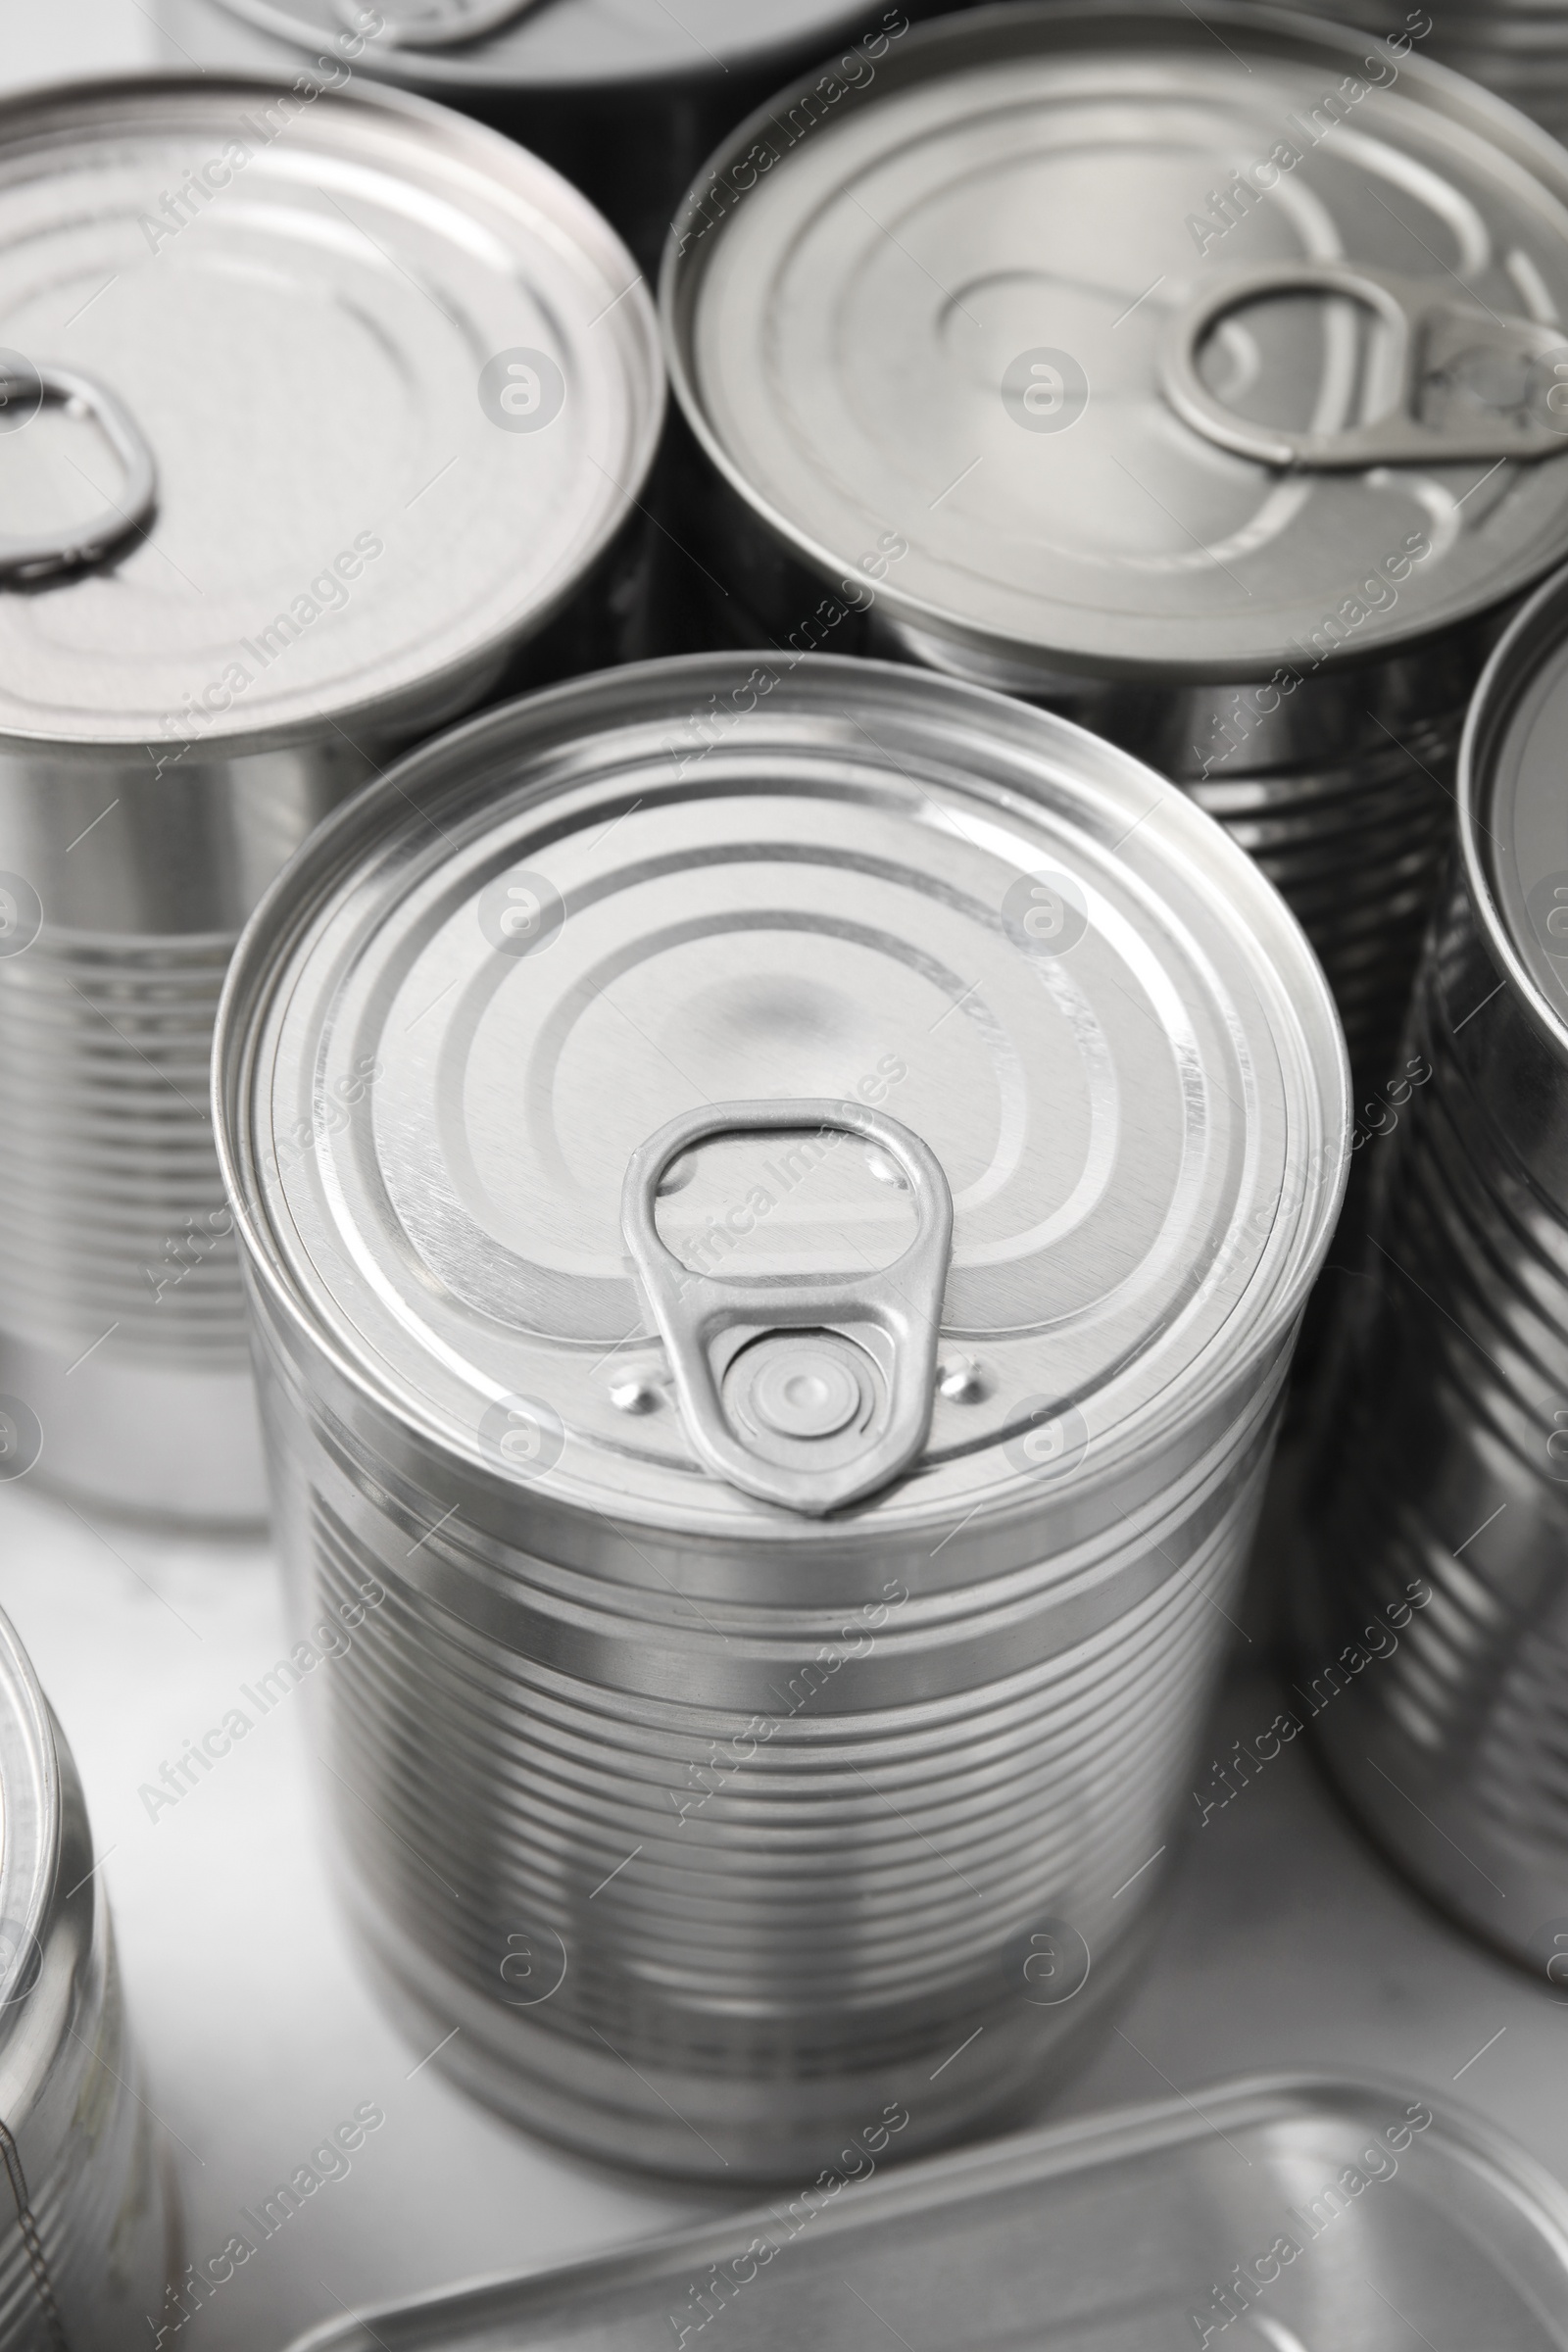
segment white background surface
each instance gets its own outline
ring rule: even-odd
[[[76,1753],[118,1924],[128,1999],[148,2071],[147,2097],[173,2136],[192,2257],[215,2254],[253,2206],[366,2100],[387,2113],[343,2179],[326,2183],[206,2306],[178,2339],[193,2352],[274,2352],[307,2324],[477,2274],[545,2266],[712,2209],[718,2200],[595,2172],[521,2137],[471,2106],[396,2040],[369,2003],[340,1932],[316,1824],[304,1692],[292,1692],[180,1803],[150,1820],[137,1788],[220,1716],[287,1645],[273,1564],[264,1546],[179,1544],[86,1521],[43,1494],[0,1489],[0,1602],[19,1628]],[[1568,2182],[1568,2011],[1451,1931],[1388,1876],[1325,1797],[1298,1743],[1201,1830],[1190,1798],[1177,1895],[1148,1978],[1059,2112],[1192,2088],[1228,2072],[1309,2063],[1410,2077],[1441,2106],[1460,2098],[1505,2128]],[[134,0],[0,0],[0,84],[153,62],[153,27]],[[1230,1694],[1231,1736],[1261,1733],[1276,1709],[1266,1690],[1242,1684]]]

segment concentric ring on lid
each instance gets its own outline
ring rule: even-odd
[[[27,593],[0,588],[0,734],[23,742],[239,744],[324,734],[359,717],[383,741],[445,716],[570,597],[629,514],[659,440],[664,392],[652,309],[628,253],[598,214],[558,174],[506,139],[420,100],[219,74],[69,84],[0,105],[0,348],[101,383],[132,418],[157,469],[152,521],[107,562]],[[115,491],[116,463],[85,422],[53,406],[0,434],[7,528],[44,527],[74,501],[89,512]]]
[[[1568,157],[1523,117],[1416,53],[1291,14],[1222,4],[1203,12],[1152,5],[988,7],[912,32],[866,82],[826,107],[801,84],[751,119],[696,180],[667,245],[661,291],[675,392],[707,456],[762,523],[825,575],[856,566],[890,529],[909,550],[878,589],[884,618],[938,649],[1066,672],[1235,679],[1380,652],[1498,605],[1568,552],[1568,445],[1533,463],[1466,459],[1290,472],[1231,451],[1180,416],[1161,387],[1165,342],[1195,298],[1248,268],[1350,263],[1421,285],[1455,317],[1455,349],[1420,389],[1421,412],[1472,432],[1545,397],[1556,325],[1568,364]],[[1343,294],[1255,298],[1217,326],[1202,349],[1206,389],[1253,426],[1326,433],[1348,429],[1393,346]]]
[[[871,1102],[933,1150],[953,1195],[955,1230],[940,1342],[967,1364],[942,1391],[916,1471],[862,1508],[879,1522],[922,1519],[1110,1475],[1119,1459],[1235,1400],[1285,1343],[1331,1232],[1344,1171],[1344,1050],[1323,977],[1283,903],[1219,829],[1147,768],[1070,724],[982,691],[879,664],[815,658],[784,669],[707,656],[585,678],[476,721],[418,753],[329,821],[282,876],[240,943],[220,1015],[215,1095],[226,1174],[254,1272],[292,1326],[397,1415],[504,1478],[514,1471],[567,1506],[705,1529],[778,1521],[697,1467],[628,1259],[619,1207],[629,1157],[675,1114],[752,1098]],[[851,1277],[900,1257],[910,1209],[885,1153],[821,1136],[733,1138],[669,1168],[670,1247],[717,1278]]]

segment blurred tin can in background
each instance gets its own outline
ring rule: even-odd
[[[1446,0],[1432,10],[1404,7],[1401,0],[1304,0],[1304,5],[1337,22],[1364,26],[1380,35],[1396,34],[1406,26],[1416,27],[1432,56],[1525,113],[1557,138],[1568,128],[1568,11],[1559,0]]]
[[[299,92],[220,74],[82,84],[10,102],[0,127],[0,1386],[42,1430],[41,1474],[120,1507],[220,1520],[255,1519],[265,1506],[238,1264],[212,1146],[207,1087],[212,1020],[232,939],[270,880],[324,809],[398,749],[473,704],[520,655],[546,667],[626,651],[627,523],[662,426],[662,377],[652,312],[614,234],[555,173],[493,134],[419,101]]]
[[[1560,1988],[1568,1985],[1568,1794],[1562,1779],[1562,1724],[1568,1701],[1568,581],[1559,575],[1525,608],[1488,665],[1466,732],[1461,767],[1461,865],[1453,896],[1428,950],[1415,999],[1408,1097],[1377,1143],[1376,1213],[1362,1280],[1348,1287],[1334,1392],[1313,1490],[1315,1573],[1301,1616],[1300,1684],[1333,1774],[1383,1845],[1446,1907]]]
[[[14,1632],[0,1617],[0,2342],[8,2352],[117,2352],[159,2323],[174,2260],[175,2229],[165,2156],[137,2088],[138,2069],[124,2027],[107,1900],[74,1762]]]
[[[171,62],[313,74],[340,87],[349,74],[443,101],[512,136],[560,170],[607,214],[652,277],[676,204],[705,156],[737,122],[807,69],[836,89],[869,83],[913,18],[937,14],[942,0],[683,0],[676,10],[649,0],[157,0],[163,52]]]
[[[382,1592],[335,1680],[325,1740],[351,1901],[376,1975],[413,2039],[479,2096],[538,2131],[619,2161],[730,2178],[799,2177],[864,2123],[912,2151],[1012,2114],[1051,2082],[1136,1960],[1169,1845],[1171,1812],[1225,1646],[1298,1314],[1335,1220],[1345,1153],[1344,1049],[1323,979],[1285,905],[1210,821],[1126,754],[1021,703],[882,663],[716,658],[638,666],[545,693],[430,745],[334,817],[277,882],[241,943],[219,1022],[217,1118],[255,1307],[280,1536],[302,1607]],[[322,1087],[356,1099],[344,1126],[304,1154],[277,1149]]]
[[[789,91],[736,133],[694,183],[667,249],[661,299],[674,385],[688,429],[687,567],[710,640],[887,652],[1060,709],[1144,758],[1221,820],[1290,899],[1330,976],[1359,1085],[1389,1075],[1452,819],[1452,756],[1492,615],[1568,552],[1568,156],[1530,124],[1422,59],[1412,30],[1381,42],[1267,9],[1190,10],[1172,6],[986,8],[910,33],[869,86],[827,111]]]

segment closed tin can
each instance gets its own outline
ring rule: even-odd
[[[1362,1279],[1348,1288],[1315,1518],[1316,1570],[1301,1622],[1301,1683],[1331,1770],[1372,1832],[1441,1903],[1555,1986],[1568,1980],[1568,1823],[1558,1762],[1568,1685],[1568,875],[1562,774],[1568,739],[1568,584],[1560,574],[1525,608],[1487,668],[1467,729],[1461,766],[1461,858],[1453,895],[1430,944],[1417,991],[1405,1084],[1382,1121],[1374,1222]]]
[[[628,617],[614,611],[636,496],[662,427],[662,378],[652,314],[619,240],[557,175],[490,132],[414,100],[300,92],[219,74],[82,84],[0,108],[0,458],[9,533],[0,543],[0,1391],[42,1427],[41,1475],[119,1507],[210,1519],[255,1519],[265,1506],[238,1264],[212,1148],[207,1077],[212,1022],[231,943],[264,888],[323,810],[406,744],[473,704],[514,663],[607,660]]]
[[[116,2352],[157,2322],[174,2260],[174,2219],[165,2155],[137,2087],[140,2073],[125,2032],[107,1901],[94,1862],[88,1820],[73,1759],[10,1624],[0,1617],[0,2343],[9,2352]]]
[[[1035,2097],[1131,1964],[1166,1856],[1170,1812],[1224,1646],[1298,1316],[1335,1216],[1344,1158],[1344,1054],[1326,987],[1288,910],[1218,828],[1124,754],[1023,705],[905,669],[823,659],[771,667],[726,657],[643,665],[557,689],[448,736],[352,803],[302,852],[250,925],[227,986],[215,1069],[221,1149],[254,1301],[281,1541],[304,1606],[366,1606],[323,1731],[351,1899],[372,1966],[420,2052],[526,2126],[615,2160],[725,2178],[784,2178],[826,2161],[845,2130],[902,2100],[912,2149],[972,2130]],[[347,1118],[306,1152],[277,1148],[313,1101],[342,1101]]]
[[[1307,2074],[1231,2079],[1178,2099],[1105,2112],[877,2178],[888,2144],[871,2129],[836,2152],[831,2167],[771,2205],[526,2278],[479,2282],[401,2307],[332,2318],[298,2341],[302,2352],[551,2352],[594,2343],[607,2352],[641,2352],[658,2340],[686,2352],[717,2321],[738,2352],[777,2352],[808,2342],[834,2352],[864,2337],[862,2307],[905,2342],[961,2342],[987,2352],[1017,2343],[1017,2313],[1047,2310],[1054,2352],[1194,2345],[1369,2346],[1389,2343],[1391,2310],[1413,2343],[1484,2343],[1501,2352],[1561,2352],[1568,2343],[1568,2198],[1544,2167],[1461,2109],[1407,2084]]]
[[[1396,34],[1408,26],[1426,43],[1428,53],[1524,112],[1556,137],[1568,126],[1568,13],[1558,0],[1448,0],[1436,12],[1400,6],[1400,0],[1359,0],[1359,4],[1333,0],[1319,12],[1333,19],[1361,25],[1381,34]]]
[[[443,101],[512,136],[564,173],[608,215],[652,276],[675,206],[703,158],[737,122],[808,67],[837,85],[870,81],[912,19],[936,14],[942,0],[792,0],[787,12],[770,0],[683,0],[678,11],[635,0],[157,0],[163,52],[172,62],[317,75],[339,87],[350,74]]]
[[[1132,750],[1190,792],[1256,858],[1297,910],[1334,985],[1358,1083],[1388,1076],[1451,821],[1453,750],[1493,614],[1568,552],[1568,466],[1555,399],[1568,305],[1568,157],[1531,125],[1423,60],[1411,29],[1382,41],[1269,9],[1193,10],[1170,6],[988,7],[909,34],[867,89],[816,114],[805,90],[785,93],[731,137],[693,185],[666,251],[662,296],[667,355],[688,432],[690,581],[729,641],[887,652],[1055,707]]]

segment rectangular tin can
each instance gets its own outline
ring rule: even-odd
[[[1313,1688],[1319,1751],[1366,1828],[1434,1899],[1525,1966],[1559,2002],[1568,1977],[1568,1894],[1559,1738],[1568,1687],[1568,836],[1561,790],[1568,716],[1568,585],[1560,573],[1526,606],[1486,670],[1467,727],[1461,763],[1460,854],[1450,898],[1431,936],[1418,982],[1404,1077],[1360,1142],[1375,1170],[1369,1242],[1340,1302],[1311,1485],[1312,1572],[1297,1592],[1298,1674]]]
[[[885,2160],[882,2125],[867,2125],[813,2181],[737,2218],[531,2278],[482,2284],[324,2326],[300,2339],[295,2352],[565,2352],[591,2344],[603,2352],[687,2352],[707,2334],[746,2352],[777,2352],[808,2342],[833,2352],[884,2335],[914,2346],[964,2343],[984,2352],[1044,2340],[1060,2352],[1151,2352],[1220,2345],[1254,2352],[1384,2352],[1393,2345],[1551,2352],[1568,2343],[1568,2198],[1538,2165],[1460,2110],[1403,2085],[1296,2074],[1233,2079],[1155,2105],[1113,2111],[874,2179]]]

